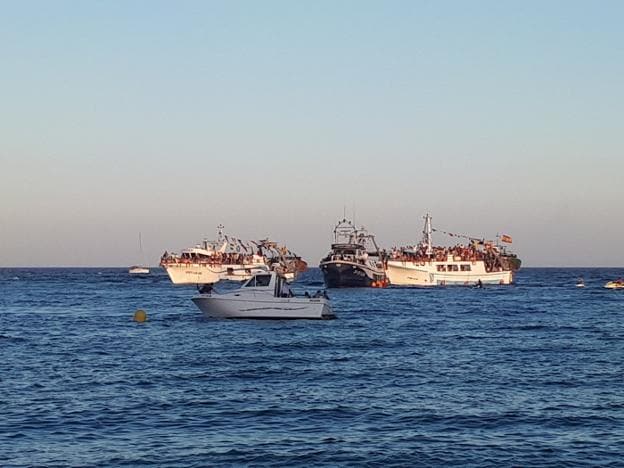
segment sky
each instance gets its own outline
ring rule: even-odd
[[[220,222],[230,235],[245,239],[271,238],[286,244],[314,266],[329,249],[334,224],[346,213],[375,234],[385,248],[419,241],[425,213],[432,214],[434,228],[481,237],[509,234],[525,266],[624,266],[624,214],[622,206],[624,173],[624,1],[220,1],[0,1],[0,266],[127,266],[141,261],[137,239],[140,231],[147,263],[156,265],[163,250],[175,251],[214,236]]]

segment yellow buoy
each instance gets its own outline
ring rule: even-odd
[[[140,309],[135,311],[133,319],[136,322],[142,323],[146,321],[147,319],[147,313],[143,310]]]

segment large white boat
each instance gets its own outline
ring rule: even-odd
[[[334,227],[334,242],[331,246],[331,250],[326,257],[322,259],[319,265],[324,278],[325,285],[330,288],[349,287],[381,287],[386,285],[386,277],[380,256],[380,252],[373,234],[368,233],[363,227],[359,229],[350,221],[344,218]]]
[[[329,301],[325,296],[320,294],[315,297],[294,297],[285,279],[274,271],[269,273],[256,274],[238,289],[220,293],[212,291],[200,294],[192,299],[205,316],[215,318],[277,319],[330,319],[335,317]]]
[[[507,252],[505,247],[487,241],[460,235],[450,234],[455,237],[465,237],[471,242],[466,245],[457,245],[453,247],[441,247],[433,246],[432,235],[431,217],[427,214],[425,218],[425,223],[422,241],[415,247],[405,247],[392,250],[385,259],[386,273],[391,285],[410,286],[476,285],[493,284],[508,285],[513,283],[514,273],[520,266],[520,261],[515,254]],[[511,237],[502,235],[503,242],[511,242]]]
[[[294,280],[297,274],[307,268],[307,264],[297,256],[284,247],[278,247],[277,244],[266,239],[256,242],[246,242],[223,234],[223,226],[219,224],[217,240],[213,241],[205,240],[195,247],[183,249],[179,254],[165,252],[161,259],[160,264],[167,272],[173,284],[214,284],[221,280],[244,281],[259,273],[267,273],[274,269],[281,273],[290,281]]]

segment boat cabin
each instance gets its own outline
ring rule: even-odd
[[[269,273],[257,274],[253,276],[247,282],[243,284],[242,288],[253,288],[257,290],[271,291],[274,297],[292,297],[294,296],[285,278],[279,275],[275,272],[271,272]]]

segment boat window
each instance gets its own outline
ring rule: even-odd
[[[447,271],[459,271],[459,269],[458,265],[454,264],[450,265],[447,265]]]
[[[465,264],[460,265],[461,271],[471,271],[471,265]]]
[[[271,278],[271,275],[260,275],[256,276],[256,285],[259,286],[268,286],[270,282]]]
[[[257,275],[249,281],[246,285],[246,287],[253,287],[257,286],[261,287],[265,287],[269,285],[271,277],[271,275]]]
[[[442,271],[440,272],[446,271],[446,265],[437,265],[437,271]]]

